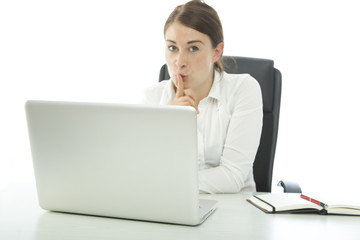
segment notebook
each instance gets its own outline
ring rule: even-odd
[[[325,215],[327,214],[350,215],[355,215],[360,216],[360,206],[359,201],[356,201],[356,199],[340,200],[332,200],[328,199],[326,203],[299,193],[270,193],[266,194],[253,195],[246,200],[263,211],[267,213],[317,213]]]
[[[197,150],[197,115],[195,109],[186,107],[93,103],[38,101],[26,101],[26,114],[39,203],[43,209],[54,211],[120,218],[188,225],[199,225],[216,209],[216,201],[208,200],[199,201]]]

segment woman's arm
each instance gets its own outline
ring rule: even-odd
[[[247,183],[249,175],[252,177],[253,164],[257,151],[260,139],[262,127],[262,117],[263,115],[261,90],[257,81],[249,76],[241,85],[237,90],[231,102],[234,104],[231,107],[232,111],[229,125],[223,150],[220,161],[220,166],[203,170],[199,172],[200,187],[200,191],[210,193],[230,193],[239,192]]]

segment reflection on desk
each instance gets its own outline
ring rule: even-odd
[[[0,191],[0,239],[42,239],[50,240],[59,239],[152,239],[163,240],[176,239],[188,240],[195,239],[285,239],[360,239],[360,218],[345,216],[324,216],[313,214],[266,214],[245,201],[252,193],[208,195],[203,195],[202,198],[215,199],[219,201],[218,209],[200,226],[195,227],[109,218],[80,215],[43,211],[38,205],[36,191],[34,184],[12,184]]]

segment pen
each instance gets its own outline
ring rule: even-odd
[[[309,197],[302,194],[301,193],[301,198],[311,202],[320,206],[324,208],[328,207],[326,206],[328,205],[315,199]]]

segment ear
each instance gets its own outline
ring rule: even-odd
[[[224,42],[220,42],[216,47],[214,50],[213,61],[213,63],[217,62],[221,57],[223,53],[224,47]]]

